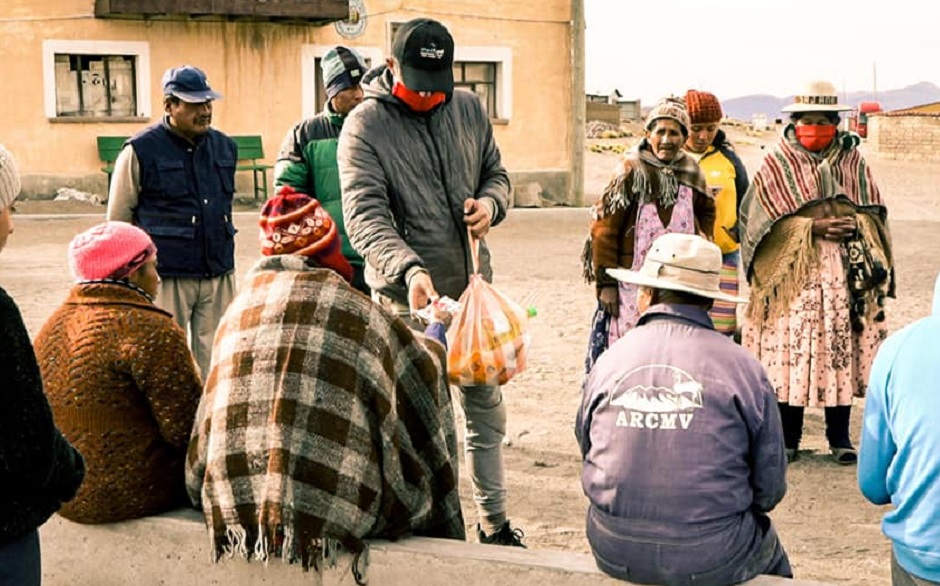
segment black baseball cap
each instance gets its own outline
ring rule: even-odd
[[[437,21],[425,18],[418,18],[407,22],[400,26],[393,41],[392,48],[392,55],[399,63],[403,84],[412,91],[420,91],[452,93],[454,86],[453,70],[454,52],[454,40],[446,27]]]

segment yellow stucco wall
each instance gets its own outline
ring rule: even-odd
[[[509,171],[568,170],[572,163],[569,142],[572,132],[570,0],[557,0],[488,2],[483,0],[405,2],[365,0],[367,22],[362,35],[349,41],[340,36],[331,24],[322,27],[261,23],[110,20],[94,19],[94,0],[3,0],[4,10],[0,20],[0,76],[8,90],[4,92],[4,114],[0,119],[0,138],[19,158],[24,175],[103,177],[95,146],[96,135],[128,135],[159,119],[162,109],[161,75],[166,68],[189,62],[207,71],[211,85],[225,97],[215,105],[213,126],[230,134],[262,134],[268,162],[273,162],[283,135],[301,116],[303,92],[301,70],[303,46],[338,44],[388,48],[387,21],[404,21],[423,14],[442,21],[449,27],[458,46],[503,47],[512,51],[512,119],[494,129]],[[43,109],[43,40],[143,41],[149,44],[151,119],[144,121],[118,123],[49,121]]]

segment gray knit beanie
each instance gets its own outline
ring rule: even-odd
[[[321,60],[322,79],[327,99],[331,99],[341,91],[357,86],[361,83],[361,79],[368,69],[363,58],[355,49],[343,46],[336,46],[328,51]]]
[[[19,194],[21,189],[21,183],[18,168],[12,154],[0,143],[0,210],[4,210],[10,206]]]

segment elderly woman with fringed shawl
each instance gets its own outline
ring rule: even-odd
[[[783,111],[791,113],[791,121],[764,160],[743,200],[741,212],[742,262],[751,288],[742,341],[762,362],[777,393],[789,461],[798,458],[805,407],[825,407],[826,436],[835,462],[852,465],[858,459],[848,433],[852,398],[864,396],[870,366],[879,344],[888,335],[884,312],[884,298],[894,296],[893,266],[886,207],[867,163],[857,148],[860,140],[856,134],[838,131],[839,111],[851,109],[838,104],[836,91],[830,82],[814,82]]]
[[[646,137],[623,157],[617,173],[593,207],[590,233],[582,254],[585,279],[596,284],[598,306],[592,322],[585,368],[588,373],[600,355],[637,323],[639,316],[636,299],[637,289],[635,285],[618,282],[607,273],[607,269],[624,268],[639,270],[653,241],[662,234],[675,232],[701,235],[711,238],[716,214],[714,199],[707,189],[704,175],[695,160],[681,149],[689,134],[689,118],[684,102],[667,97],[651,109],[646,121]]]
[[[341,548],[356,554],[356,570],[367,538],[395,538],[410,534],[464,540],[465,531],[458,493],[458,467],[455,429],[446,371],[443,324],[433,323],[423,336],[351,287],[352,268],[342,255],[337,226],[316,200],[285,187],[262,208],[262,259],[250,270],[246,284],[228,309],[215,338],[212,365],[195,421],[187,462],[187,488],[194,503],[203,507],[215,560],[224,553],[263,560],[273,556],[319,570],[333,562]]]

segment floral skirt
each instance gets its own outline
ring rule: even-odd
[[[796,406],[823,407],[851,405],[852,397],[864,397],[871,365],[878,348],[887,335],[886,321],[874,321],[873,316],[881,308],[869,307],[864,319],[864,327],[861,332],[853,331],[850,316],[850,301],[839,243],[819,240],[816,244],[819,256],[819,263],[801,293],[791,303],[788,311],[763,323],[747,319],[743,329],[742,345],[752,351],[762,363],[776,392],[778,401]]]

